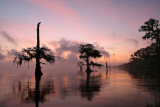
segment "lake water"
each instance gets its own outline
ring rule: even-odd
[[[106,72],[105,68],[99,69],[98,68],[94,69],[97,72],[92,72],[90,76],[89,83],[87,82],[87,78],[85,70],[81,72],[77,66],[73,64],[74,65],[69,65],[69,63],[58,63],[54,65],[42,66],[43,75],[39,81],[35,81],[34,70],[34,64],[31,64],[29,70],[27,65],[18,68],[10,63],[9,62],[1,64],[0,75],[0,107],[60,107],[118,107],[158,107],[160,104],[160,91],[157,85],[157,79],[145,78],[141,77],[137,77],[128,73],[127,71],[123,70],[116,69],[112,69]]]

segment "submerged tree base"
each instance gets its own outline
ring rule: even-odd
[[[43,75],[42,71],[41,73],[35,73],[36,78],[37,77],[41,77]]]
[[[38,77],[43,75],[43,73],[41,71],[41,67],[36,67],[35,72],[35,76],[39,76]]]
[[[35,73],[35,76],[42,76],[44,74],[41,72],[39,73]]]

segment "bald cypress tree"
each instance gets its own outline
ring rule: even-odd
[[[85,72],[91,72],[90,67],[90,65],[94,66],[98,66],[99,67],[103,66],[103,65],[96,63],[90,60],[92,59],[89,58],[99,58],[103,56],[99,53],[101,52],[93,48],[95,47],[91,44],[86,44],[84,45],[80,45],[79,50],[80,54],[79,58],[84,60],[86,63],[87,67],[87,71]]]
[[[54,56],[52,51],[46,47],[40,47],[40,42],[39,31],[40,23],[41,23],[40,21],[37,25],[37,46],[35,47],[31,47],[26,49],[22,49],[22,52],[20,53],[16,53],[16,56],[14,58],[13,63],[16,63],[18,65],[22,65],[23,62],[27,62],[29,63],[32,59],[36,59],[36,65],[35,74],[36,76],[40,76],[44,73],[41,72],[41,68],[40,64],[43,62],[40,62],[40,59],[44,59],[46,62],[53,63],[55,62],[55,56]]]

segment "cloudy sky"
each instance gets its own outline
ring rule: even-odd
[[[78,52],[78,48],[79,44],[84,43],[91,43],[105,55],[101,60],[105,62],[106,60],[112,64],[118,64],[123,63],[128,61],[131,53],[138,49],[146,46],[150,44],[150,41],[143,41],[142,39],[143,33],[137,32],[140,27],[143,23],[151,18],[160,19],[159,9],[160,9],[160,0],[0,0],[0,60],[7,60],[11,55],[12,51],[19,51],[24,48],[36,45],[36,26],[38,22],[42,22],[40,26],[40,38],[41,44],[49,47],[56,53],[66,58],[74,59],[74,58]]]

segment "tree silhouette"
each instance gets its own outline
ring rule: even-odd
[[[94,66],[98,66],[99,67],[103,66],[103,65],[96,63],[90,60],[90,58],[98,58],[102,57],[102,56],[98,50],[94,49],[94,46],[91,44],[86,44],[84,45],[80,45],[79,50],[80,54],[79,58],[85,60],[87,67],[87,69],[90,69],[90,65]],[[86,71],[90,71],[92,70],[88,70]]]
[[[148,20],[150,21],[146,21],[143,26],[140,26],[142,27],[138,30],[141,32],[146,32],[146,33],[143,37],[144,40],[149,39],[151,39],[153,43],[156,43],[156,51],[158,62],[159,62],[160,47],[160,30],[159,25],[160,27],[159,21],[151,18],[151,19]]]
[[[15,55],[13,62],[17,64],[17,65],[21,65],[23,61],[24,62],[28,62],[35,58],[36,60],[36,66],[35,75],[40,76],[44,73],[41,72],[41,68],[40,63],[43,63],[39,61],[41,60],[39,59],[44,59],[46,62],[53,63],[55,62],[55,56],[54,56],[52,51],[46,47],[40,47],[39,31],[39,27],[41,22],[40,21],[37,25],[37,45],[38,46],[25,49],[24,50],[23,48],[21,53],[16,53],[16,57]],[[44,62],[43,64],[45,64]]]
[[[130,62],[129,62],[133,68],[136,68],[136,66],[139,68],[154,68],[155,66],[159,66],[155,64],[155,62],[157,59],[156,48],[156,44],[154,43],[150,44],[152,45],[145,47],[147,48],[142,48],[136,51],[132,54],[131,55]]]
[[[160,55],[160,30],[159,25],[160,27],[159,21],[151,18],[152,19],[150,19],[144,23],[144,25],[140,27],[139,31],[141,32],[145,32],[145,34],[142,38],[145,40],[147,39],[151,39],[152,43],[148,46],[144,48],[139,49],[132,54],[131,55],[129,62],[129,63],[124,64],[119,66],[119,68],[124,68],[132,72],[145,74],[154,76],[155,75],[159,75],[160,73]]]
[[[156,43],[159,43],[160,38],[160,34],[159,21],[151,18],[151,20],[150,18],[148,22],[147,20],[144,24],[146,25],[140,26],[142,27],[138,30],[141,32],[146,32],[146,33],[143,37],[144,41],[146,39],[156,40]]]

